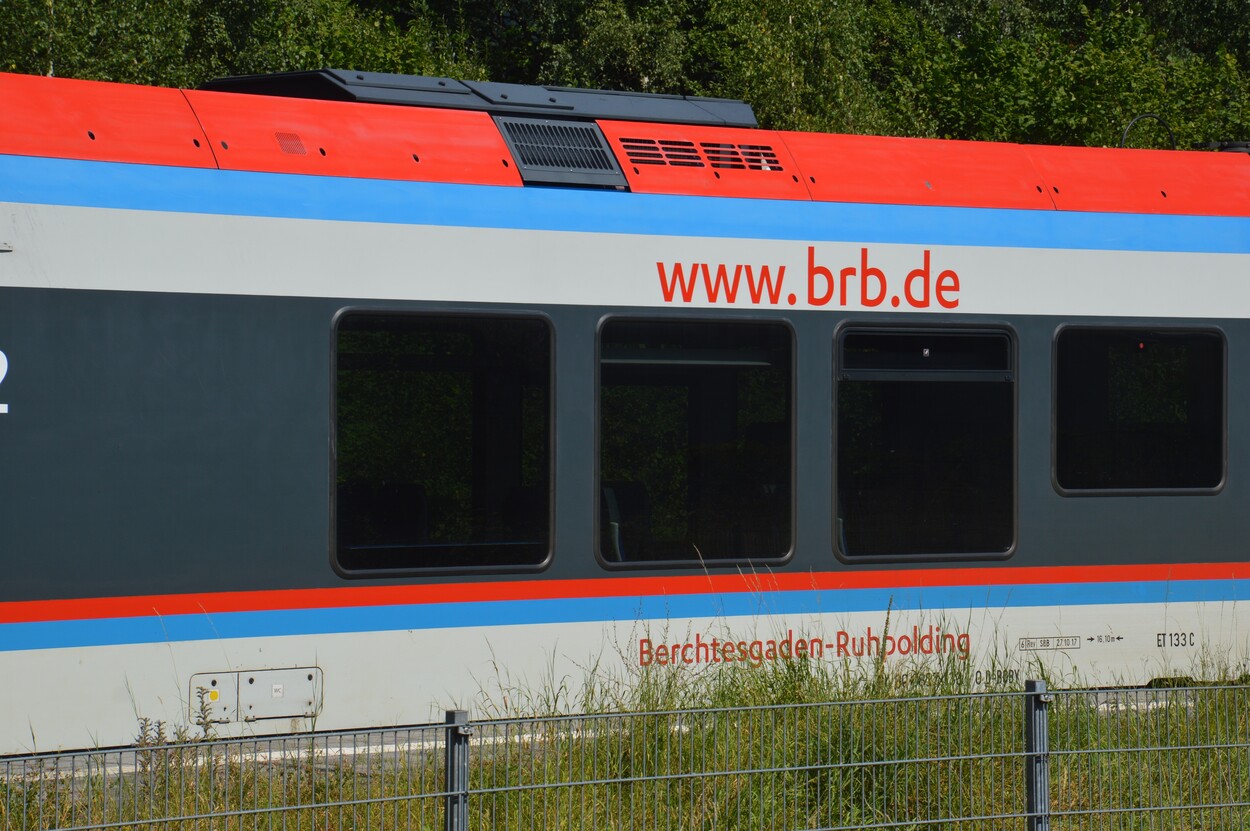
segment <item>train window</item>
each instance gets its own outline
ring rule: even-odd
[[[599,551],[604,561],[616,563],[692,563],[780,559],[791,550],[791,498],[793,417],[792,370],[793,338],[789,327],[776,323],[613,319],[603,325],[600,340],[598,436],[599,451]]]
[[[356,313],[342,315],[336,332],[335,437],[335,527],[337,565],[346,572],[404,571],[418,569],[509,568],[542,566],[548,555],[551,536],[550,478],[552,337],[547,321],[529,317]]]
[[[1001,331],[949,330],[902,330],[849,328],[840,333],[836,347],[836,385],[835,544],[845,557],[957,557],[1002,556],[1014,545],[1014,351],[1011,336]]]
[[[1218,488],[1224,478],[1224,340],[1216,331],[1165,331],[1146,329],[1068,327],[1057,335],[1055,367],[1055,479],[1063,491],[1208,490]]]

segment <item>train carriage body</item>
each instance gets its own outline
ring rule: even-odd
[[[428,722],[442,709],[599,671],[622,674],[802,660],[917,668],[965,666],[977,683],[1011,683],[1030,670],[1082,685],[1245,673],[1250,655],[1250,385],[1250,158],[1240,154],[1082,149],[784,133],[760,130],[738,103],[324,72],[183,91],[3,75],[0,82],[0,674],[0,754],[128,743],[140,718],[211,723],[220,735]]]

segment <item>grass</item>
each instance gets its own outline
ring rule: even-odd
[[[790,660],[759,665],[725,664],[694,673],[683,667],[645,667],[618,679],[596,675],[576,691],[562,684],[521,698],[538,716],[496,712],[497,719],[475,723],[469,740],[469,829],[738,829],[883,827],[916,830],[1025,829],[1026,799],[1022,693],[1013,690],[972,693],[966,662],[953,661],[924,673],[906,673],[877,664],[857,673],[818,661]],[[173,829],[442,829],[445,780],[443,727],[236,742],[167,734],[161,725],[143,722],[133,749],[0,762],[0,829],[131,827]],[[1228,831],[1250,827],[1250,686],[1209,686],[1159,690],[1058,692],[1049,706],[1050,808],[1064,829],[1172,829]],[[571,702],[588,715],[568,717]]]

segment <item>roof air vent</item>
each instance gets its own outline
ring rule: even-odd
[[[592,123],[548,119],[496,116],[495,120],[517,163],[523,182],[537,184],[575,185],[625,188],[627,183],[599,127]]]
[[[634,165],[652,165],[779,172],[783,169],[772,146],[751,144],[737,144],[718,142],[702,142],[697,145],[692,141],[628,137],[621,137],[620,143],[630,163]]]
[[[282,152],[294,155],[306,155],[307,152],[300,136],[295,132],[275,132],[275,137]]]
[[[705,142],[700,145],[713,168],[762,170],[767,171],[782,171],[776,152],[769,146],[745,144],[739,145]]]
[[[661,140],[641,138],[622,138],[621,143],[631,163],[637,165],[667,165],[685,167],[704,167],[705,165],[694,143],[689,141],[673,140]]]

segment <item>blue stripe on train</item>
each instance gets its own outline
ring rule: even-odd
[[[978,609],[1144,603],[1235,602],[1250,599],[1250,580],[1197,580],[1179,581],[892,588],[786,592],[578,598],[303,609],[0,624],[0,651],[343,633],[437,629],[463,627],[611,621],[624,622],[853,612],[931,610],[952,613]]]
[[[615,191],[454,185],[196,169],[0,155],[0,201],[107,208],[346,221],[609,233],[789,240],[1078,249],[1250,253],[1250,218],[1206,217],[845,204],[626,194]]]

